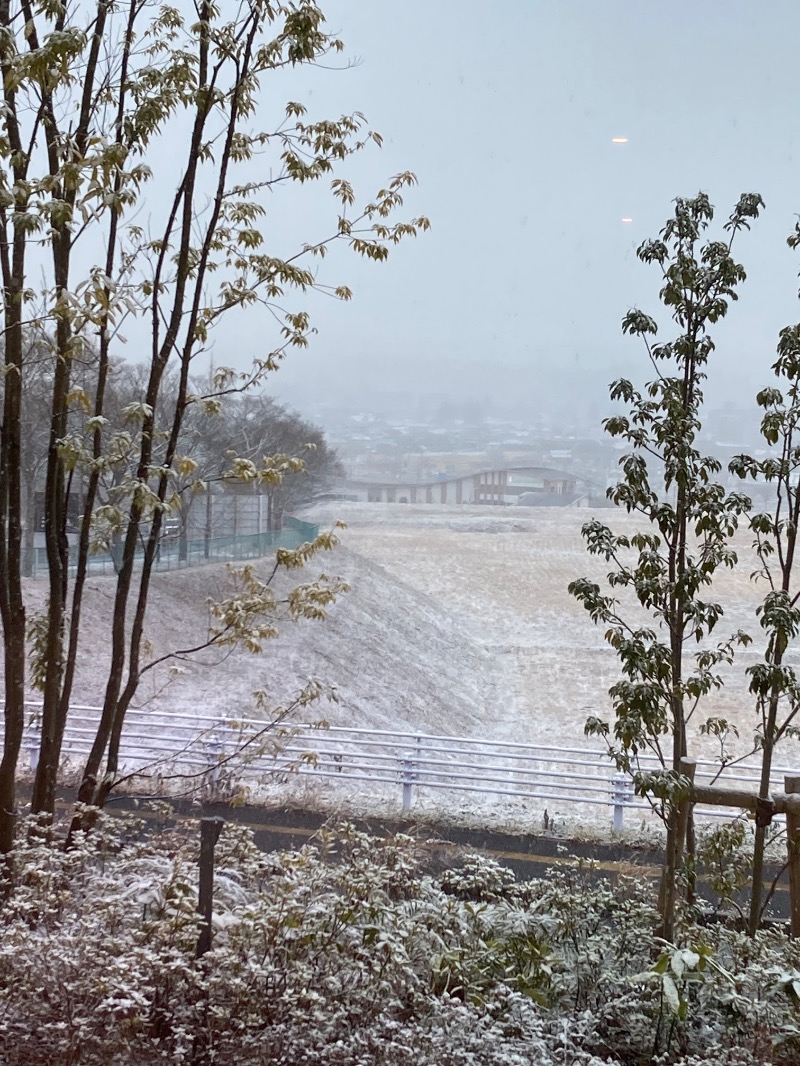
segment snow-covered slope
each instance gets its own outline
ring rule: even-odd
[[[310,516],[324,525],[343,518],[342,548],[315,563],[301,580],[312,578],[322,569],[345,578],[353,589],[332,608],[327,622],[286,624],[260,657],[234,651],[220,662],[206,655],[183,667],[184,673],[164,687],[166,670],[143,683],[139,699],[156,709],[217,711],[240,715],[253,713],[252,691],[266,688],[276,706],[286,701],[312,676],[337,687],[342,703],[322,705],[312,716],[327,717],[331,723],[584,746],[583,725],[588,714],[608,714],[607,688],[618,675],[615,657],[582,609],[566,592],[568,583],[580,574],[602,579],[606,566],[586,556],[579,531],[589,513],[578,510],[443,508],[338,503],[319,508]],[[224,592],[226,568],[211,566],[155,576],[146,631],[155,655],[200,641],[208,628],[207,600]],[[114,579],[97,577],[90,581],[85,617],[86,638],[81,657],[74,700],[94,704],[102,699]],[[757,636],[760,630],[754,611],[761,591],[749,581],[748,535],[741,535],[742,562],[735,572],[723,573],[717,589],[727,613],[719,636],[741,626]],[[705,712],[733,717],[745,736],[752,735],[753,711],[743,669],[757,653],[757,649],[742,654],[725,688],[711,700]],[[43,602],[45,583],[29,582],[30,605]],[[615,512],[603,512],[618,526],[632,521]]]
[[[252,692],[267,689],[275,706],[284,703],[312,677],[337,687],[340,704],[323,703],[309,713],[336,723],[429,732],[480,733],[508,702],[507,678],[488,653],[436,599],[344,545],[324,561],[325,571],[342,576],[352,588],[332,609],[326,622],[285,622],[277,639],[267,643],[261,656],[235,651],[223,657],[204,652],[192,663],[179,663],[182,674],[170,680],[166,666],[144,679],[138,701],[155,709],[211,711],[242,715],[254,712]],[[227,575],[222,565],[155,575],[145,631],[154,657],[201,642],[208,627],[207,599],[224,593]],[[73,701],[93,705],[101,701],[108,660],[107,636],[111,619],[114,586],[111,577],[90,580],[84,614],[85,633]],[[27,590],[31,609],[43,603],[45,584],[31,581]],[[302,575],[303,581],[315,576],[323,566],[322,561]]]

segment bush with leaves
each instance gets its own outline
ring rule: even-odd
[[[494,862],[473,856],[438,875],[430,873],[426,848],[407,836],[375,840],[348,826],[322,832],[316,842],[294,853],[263,855],[243,829],[227,825],[217,847],[212,949],[197,959],[197,848],[192,834],[171,828],[146,837],[129,824],[101,816],[92,835],[77,835],[71,851],[58,851],[33,827],[11,851],[0,886],[0,1061],[15,1064],[57,1063],[72,1066],[169,1062],[359,1066],[592,1066],[649,1063],[713,1066],[797,1062],[800,949],[778,931],[752,939],[724,927],[703,928],[682,920],[674,946],[654,939],[650,887],[627,878],[611,888],[585,866],[562,868],[542,882],[518,883]]]

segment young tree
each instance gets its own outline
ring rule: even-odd
[[[216,373],[219,392],[241,387],[274,369],[289,347],[306,345],[311,327],[307,309],[288,305],[291,295],[322,288],[348,300],[348,288],[325,286],[305,263],[339,241],[376,262],[386,258],[390,245],[428,226],[427,220],[390,221],[414,176],[403,172],[360,207],[351,184],[334,169],[369,143],[381,143],[360,114],[309,121],[301,104],[290,102],[271,128],[264,117],[272,105],[261,83],[272,72],[318,62],[343,47],[326,32],[323,14],[312,0],[247,0],[232,6],[204,0],[190,7],[151,4],[146,0],[104,0],[72,5],[62,0],[0,0],[0,64],[4,110],[0,119],[0,271],[3,287],[3,411],[0,432],[0,613],[4,634],[5,730],[0,775],[0,853],[10,850],[14,836],[15,778],[23,730],[27,667],[42,689],[41,740],[33,797],[33,811],[53,811],[57,768],[80,646],[85,584],[93,539],[114,529],[120,544],[108,673],[100,723],[79,787],[80,802],[102,804],[114,779],[125,715],[138,686],[144,621],[163,517],[175,504],[173,477],[191,472],[191,461],[179,451],[184,418],[195,403],[213,412],[215,400],[194,395],[190,384],[195,358],[211,344],[216,327],[236,312],[257,314],[276,327],[276,342],[244,377],[224,367]],[[49,585],[46,612],[32,621],[33,661],[28,660],[22,573],[22,462],[26,334],[31,330],[48,339],[50,364],[48,452],[44,480],[44,535]],[[269,248],[261,225],[266,203],[285,185],[329,178],[335,203],[330,232],[286,250]],[[134,335],[144,365],[142,394],[125,409],[125,438],[107,423],[109,376],[124,330]],[[71,547],[66,518],[71,481],[79,476],[83,484],[79,534]],[[229,629],[228,638],[245,637],[271,599],[253,596],[254,615]],[[119,461],[126,469],[110,502],[100,505],[100,485]],[[75,382],[74,367],[89,348],[95,355],[91,382]],[[87,412],[83,433],[70,433],[70,412],[77,406]],[[291,463],[256,472],[277,481]],[[169,412],[165,425],[156,422],[166,400]],[[283,561],[297,566],[310,551]],[[308,609],[318,610],[313,585]]]
[[[749,690],[755,700],[756,721],[755,746],[762,756],[753,855],[748,930],[753,937],[761,924],[762,912],[764,855],[770,821],[770,782],[776,746],[784,739],[800,736],[796,723],[800,705],[800,682],[788,656],[800,632],[800,590],[794,577],[800,515],[800,323],[781,330],[777,360],[772,367],[778,383],[759,392],[757,402],[762,411],[761,432],[770,454],[760,461],[744,454],[734,457],[729,470],[742,478],[757,479],[774,486],[774,503],[771,511],[751,515],[749,522],[759,567],[752,577],[765,583],[768,589],[757,611],[765,642],[761,661],[748,668]],[[789,240],[791,247],[800,243],[800,226]]]
[[[715,214],[706,194],[679,200],[658,239],[645,241],[636,253],[642,262],[658,266],[662,277],[661,300],[678,328],[674,340],[656,344],[657,322],[640,310],[629,311],[623,322],[623,332],[642,337],[654,375],[641,392],[624,378],[611,385],[611,399],[626,404],[630,413],[607,418],[605,431],[629,445],[630,451],[621,460],[623,481],[608,493],[615,504],[646,519],[647,529],[628,536],[594,519],[582,529],[589,553],[612,565],[607,577],[610,594],[588,578],[571,582],[569,590],[605,630],[605,637],[619,658],[622,677],[610,690],[614,713],[613,725],[592,717],[586,724],[587,733],[606,737],[619,767],[635,772],[636,790],[656,802],[668,829],[661,899],[662,936],[672,938],[678,873],[688,827],[679,823],[679,812],[689,784],[681,770],[681,760],[689,754],[688,730],[693,718],[700,729],[722,732],[727,724],[719,719],[696,722],[703,697],[722,683],[717,667],[732,660],[736,644],[749,640],[741,631],[713,644],[707,641],[723,614],[721,604],[705,598],[717,570],[737,563],[731,540],[750,501],[742,494],[728,493],[715,479],[721,463],[700,453],[697,444],[706,367],[715,347],[709,329],[725,315],[746,272],[732,257],[732,242],[758,215],[763,203],[757,194],[742,195],[724,227],[725,239],[704,239]],[[656,774],[643,772],[636,761],[640,751],[656,754],[662,768]]]

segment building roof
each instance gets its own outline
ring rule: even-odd
[[[383,478],[345,478],[345,484],[360,487],[376,486],[385,487],[426,487],[471,480],[484,474],[490,474],[529,471],[546,480],[589,483],[589,479],[582,475],[524,462],[484,467],[467,473],[448,475],[433,479],[399,478],[394,480],[389,477]]]

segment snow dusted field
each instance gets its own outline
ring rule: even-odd
[[[607,689],[617,676],[616,659],[582,608],[567,593],[567,584],[581,574],[601,578],[606,566],[586,555],[579,529],[591,515],[585,510],[446,508],[401,505],[336,503],[319,507],[308,516],[325,527],[339,518],[347,523],[340,549],[315,561],[300,581],[324,572],[342,576],[352,587],[332,609],[327,622],[284,623],[279,639],[268,643],[263,654],[202,655],[171,681],[165,668],[144,680],[138,703],[157,709],[253,714],[252,691],[266,688],[276,705],[285,701],[311,677],[336,686],[342,702],[322,706],[319,713],[333,723],[542,743],[584,745],[583,725],[587,715],[607,713]],[[201,641],[208,628],[207,600],[225,593],[227,570],[218,564],[155,575],[146,631],[154,657]],[[95,705],[102,700],[114,580],[100,575],[89,580],[84,642],[73,701]],[[760,591],[748,578],[753,568],[746,534],[741,535],[739,569],[722,574],[715,587],[727,610],[719,634],[742,627],[758,638],[759,627],[754,613]],[[711,698],[707,712],[732,717],[745,735],[754,715],[744,689],[744,668],[759,652],[742,651],[725,689]],[[30,608],[42,606],[46,582],[30,581],[27,586]],[[619,529],[636,523],[615,511],[602,511],[601,517]]]
[[[382,504],[335,505],[314,512],[321,523],[339,515],[349,524],[344,536],[348,549],[417,593],[431,598],[461,635],[490,655],[491,664],[487,671],[485,659],[475,661],[473,677],[480,693],[499,672],[505,683],[493,686],[505,696],[482,726],[492,739],[515,739],[531,743],[588,744],[582,730],[587,714],[608,715],[607,689],[619,675],[615,657],[582,607],[567,594],[568,583],[580,575],[602,580],[606,565],[587,556],[579,530],[592,515],[586,510],[457,508],[441,509]],[[760,631],[755,613],[764,585],[755,586],[748,577],[755,567],[746,532],[738,540],[739,568],[719,574],[714,593],[725,606],[726,616],[717,629],[720,638],[741,627],[755,638],[753,649],[742,650],[724,689],[710,697],[704,713],[724,716],[737,723],[743,739],[752,732],[753,710],[746,693],[745,667],[757,659]],[[637,529],[641,523],[617,511],[602,510],[599,517],[619,531]],[[454,731],[471,732],[467,720],[453,723]],[[421,661],[429,661],[426,647],[415,649]],[[715,754],[714,744],[704,743],[706,753]]]
[[[319,704],[306,717],[328,719],[331,724],[573,747],[599,747],[598,741],[583,736],[586,715],[608,715],[607,689],[618,675],[615,657],[583,610],[567,593],[568,582],[583,574],[601,580],[606,566],[586,556],[579,530],[591,515],[587,510],[504,509],[337,503],[319,507],[308,516],[326,526],[343,519],[342,546],[331,555],[319,558],[300,579],[308,580],[323,571],[343,577],[352,586],[323,623],[287,623],[259,657],[236,651],[224,657],[203,655],[172,680],[163,668],[143,683],[138,703],[154,716],[173,711],[256,717],[252,692],[267,689],[273,705],[282,705],[312,677],[336,686],[341,702]],[[207,600],[224,594],[227,575],[224,566],[213,565],[155,576],[146,632],[154,657],[200,642],[208,628]],[[753,567],[748,534],[741,535],[739,569],[721,575],[714,594],[727,606],[719,636],[741,627],[756,636],[756,650],[741,652],[724,689],[708,701],[704,714],[724,715],[737,723],[741,733],[740,751],[752,733],[753,711],[746,693],[745,667],[757,657],[759,627],[754,613],[761,590],[748,579]],[[113,590],[112,578],[92,577],[85,612],[86,632],[73,702],[96,705],[102,701]],[[445,805],[456,818],[493,807],[512,823],[515,812],[530,819],[530,804],[500,798],[434,795],[419,796],[422,809]],[[302,780],[286,793],[311,802],[332,798],[330,783]],[[365,784],[350,795],[350,809],[364,810],[372,790]],[[32,580],[27,587],[31,608],[42,604],[46,583]],[[623,514],[606,510],[600,516],[618,529],[637,525]],[[586,815],[607,824],[610,814],[600,806]],[[715,741],[702,740],[698,749],[708,756],[716,755]],[[780,763],[800,763],[797,752],[785,748]]]

